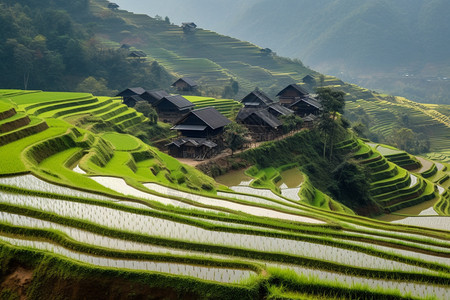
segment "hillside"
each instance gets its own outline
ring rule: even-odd
[[[0,90],[0,250],[1,254],[0,297],[8,299],[63,298],[67,299],[94,298],[99,299],[157,297],[165,299],[242,299],[351,298],[396,299],[436,297],[441,300],[449,291],[450,279],[448,218],[430,211],[424,216],[411,216],[400,222],[388,223],[354,215],[349,210],[315,188],[312,161],[319,162],[314,131],[303,131],[283,141],[277,142],[243,153],[243,157],[254,164],[250,173],[257,178],[255,185],[229,189],[194,169],[184,165],[132,136],[111,131],[95,133],[66,122],[88,113],[100,124],[99,119],[133,127],[145,121],[142,115],[109,97],[95,97],[90,94],[12,90]],[[449,165],[436,163],[425,164],[412,175],[404,169],[418,166],[417,159],[402,151],[356,139],[348,132],[348,138],[335,146],[337,150],[373,168],[373,195],[385,203],[385,209],[430,197],[440,197],[435,209],[444,215],[448,213]],[[300,168],[306,178],[301,186],[286,194],[271,186],[284,170]],[[292,165],[292,158],[276,152],[295,153],[297,165]]]
[[[206,28],[269,48],[283,56],[300,58],[307,65],[323,73],[335,75],[345,80],[365,87],[403,96],[419,102],[449,104],[450,76],[450,60],[445,50],[449,45],[450,28],[445,16],[450,12],[450,4],[444,0],[427,1],[423,0],[410,0],[394,1],[376,0],[352,1],[342,0],[306,1],[291,0],[277,1],[264,0],[246,1],[190,1],[170,0],[163,3],[159,1],[119,1],[118,4],[131,11],[166,16],[176,23],[195,21],[201,28]],[[179,10],[169,9],[178,6]]]
[[[231,78],[239,83],[239,92],[235,97],[239,98],[252,90],[257,86],[273,97],[288,84],[295,82],[303,85],[302,79],[307,73],[317,76],[317,84],[339,89],[347,93],[349,100],[363,100],[369,104],[354,106],[352,101],[346,113],[352,121],[358,121],[351,115],[362,116],[360,109],[370,116],[375,110],[378,116],[367,118],[365,126],[377,137],[376,141],[392,144],[392,130],[406,127],[412,129],[416,135],[416,141],[424,140],[424,144],[429,143],[429,147],[420,147],[415,150],[410,148],[404,149],[415,153],[436,152],[445,156],[450,148],[448,114],[448,105],[417,105],[413,102],[403,101],[384,94],[381,94],[349,84],[331,76],[325,77],[322,84],[319,79],[320,74],[307,68],[300,62],[261,52],[261,48],[252,44],[217,34],[207,30],[199,29],[193,34],[184,34],[181,27],[168,24],[163,20],[157,20],[144,15],[130,13],[122,10],[112,11],[106,8],[107,2],[102,0],[92,2],[91,12],[106,24],[99,23],[97,33],[108,47],[118,47],[123,43],[127,43],[146,52],[149,60],[155,59],[163,66],[175,74],[194,78],[205,88],[209,95],[220,94]],[[411,122],[405,125],[400,119],[407,111],[411,118],[421,123]],[[389,130],[380,130],[381,121],[389,119]],[[313,92],[315,86],[303,86]],[[389,112],[385,105],[394,102],[396,105],[389,105]]]

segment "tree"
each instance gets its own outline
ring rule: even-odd
[[[157,124],[157,121],[158,117],[157,113],[151,104],[146,101],[141,101],[137,102],[134,108],[136,111],[140,112],[146,117],[149,119],[150,124],[155,125],[153,124]]]
[[[236,150],[240,149],[244,148],[243,147],[248,141],[246,136],[248,135],[248,129],[242,125],[241,125],[237,123],[233,122],[225,126],[224,131],[223,137],[225,145],[232,150],[232,156]]]
[[[77,86],[76,91],[82,92],[86,92],[91,93],[95,95],[110,96],[117,94],[117,90],[112,90],[108,89],[107,85],[107,81],[105,79],[101,78],[97,80],[97,79],[91,76],[89,76],[84,80]]]
[[[339,113],[343,113],[345,105],[345,93],[341,91],[335,90],[328,88],[318,88],[317,91],[318,97],[322,105],[323,109],[318,128],[322,135],[324,144],[323,153],[325,159],[327,145],[328,143],[329,151],[329,158],[331,159],[332,156],[334,140],[335,136],[335,132],[338,126],[337,121],[337,117]]]
[[[288,133],[294,130],[300,129],[303,123],[303,119],[298,116],[294,114],[290,114],[292,115],[283,116],[281,117],[283,133]]]

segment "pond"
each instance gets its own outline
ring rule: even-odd
[[[296,167],[289,169],[282,172],[280,174],[282,178],[281,180],[277,182],[277,186],[279,187],[283,185],[287,186],[287,188],[293,188],[297,187],[301,184],[302,184],[304,180],[303,175],[300,170]]]
[[[244,185],[248,185],[249,181],[253,179],[245,174],[245,169],[240,169],[242,170],[234,170],[227,173],[223,175],[216,177],[215,180],[219,183],[228,186],[228,187],[237,186],[241,184]]]

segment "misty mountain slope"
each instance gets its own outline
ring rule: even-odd
[[[450,2],[443,0],[401,0],[397,1],[377,0],[362,0],[358,1],[328,0],[313,1],[303,0],[284,0],[280,1],[264,0],[245,1],[245,2],[217,0],[213,1],[173,0],[162,3],[152,0],[144,1],[117,1],[126,8],[135,11],[169,16],[172,21],[178,24],[188,21],[195,21],[199,26],[254,43],[262,47],[268,47],[281,55],[300,59],[314,69],[369,88],[407,97],[421,102],[450,103],[450,60],[447,49],[450,44],[450,25],[446,18],[450,13]]]

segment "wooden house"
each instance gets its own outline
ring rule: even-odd
[[[290,84],[277,94],[277,97],[279,97],[279,103],[285,106],[289,107],[296,101],[309,95],[308,91],[302,87],[298,85],[294,84]]]
[[[178,131],[181,137],[168,145],[169,154],[176,157],[202,159],[211,157],[223,149],[222,134],[225,126],[232,122],[212,107],[204,108],[193,110],[186,115],[171,128]]]
[[[237,122],[244,125],[248,128],[253,140],[258,141],[264,141],[271,140],[282,134],[282,122],[275,116],[268,111],[268,109],[250,108],[243,108],[238,114],[236,118]]]
[[[118,10],[119,6],[118,4],[114,3],[108,3],[108,6],[106,6],[110,9],[116,11],[114,10]]]
[[[131,96],[124,98],[123,103],[129,107],[135,107],[136,104],[141,101],[144,101],[144,99],[140,97],[142,96],[136,95],[132,95],[134,96]]]
[[[194,91],[198,86],[196,82],[190,78],[184,77],[182,78],[180,78],[171,85],[172,86],[177,90],[180,91]]]
[[[303,120],[303,127],[306,128],[310,129],[313,128],[319,116],[311,114],[302,118]]]
[[[294,113],[294,111],[286,107],[281,105],[278,103],[273,103],[267,107],[267,111],[276,117],[286,116],[290,115]]]
[[[243,107],[254,108],[264,108],[274,103],[274,101],[268,96],[263,92],[255,89],[255,90],[250,93],[243,98],[240,102],[245,106]]]
[[[181,135],[187,137],[206,138],[211,140],[215,139],[222,134],[225,126],[232,122],[229,120],[213,107],[205,107],[207,108],[196,109],[191,111],[177,122],[172,128],[173,130],[177,130]]]
[[[190,112],[194,107],[195,105],[180,95],[175,95],[171,96],[166,96],[162,98],[158,101],[153,104],[154,107],[158,114],[159,119],[167,123],[174,123]]]
[[[180,158],[190,158],[194,159],[201,160],[213,157],[214,155],[218,153],[217,144],[211,141],[204,138],[199,138],[183,137],[174,141],[167,145],[169,155]]]
[[[191,22],[184,22],[181,27],[182,27],[184,33],[187,34],[195,33],[197,26],[195,23]]]
[[[137,101],[143,100],[135,97],[133,96],[139,96],[145,92],[145,90],[141,87],[134,87],[132,88],[128,88],[117,94],[116,96],[119,96],[123,98],[123,103],[133,108]]]
[[[153,105],[155,103],[160,100],[164,97],[170,96],[170,94],[163,90],[153,90],[149,91],[146,91],[140,95],[141,98],[149,103]]]
[[[310,74],[309,74],[304,77],[303,77],[302,81],[306,84],[311,87],[315,87],[317,85],[317,81],[315,76]]]
[[[135,51],[130,51],[130,53],[128,55],[129,58],[139,59],[142,60],[140,59],[145,59],[145,57],[147,57],[146,53],[143,52],[143,51],[133,50]]]
[[[307,98],[303,98],[299,99],[289,106],[294,111],[297,116],[303,117],[311,114],[314,115],[319,115],[322,111],[323,109],[321,104],[320,101],[314,98],[310,97],[305,97]]]

